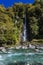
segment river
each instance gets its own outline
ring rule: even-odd
[[[43,64],[43,50],[40,49],[40,52],[35,52],[34,50],[30,49],[18,49],[20,50],[14,49],[9,49],[11,50],[7,50],[9,51],[5,53],[1,51],[0,52],[0,65],[8,65],[8,63],[12,63],[21,62],[25,62],[29,64],[36,63],[34,62],[41,63]],[[14,64],[13,63],[13,65],[14,65]]]

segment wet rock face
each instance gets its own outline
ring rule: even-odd
[[[26,65],[26,63],[24,62],[19,62],[15,63],[9,63],[6,65]]]

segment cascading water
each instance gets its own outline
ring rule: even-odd
[[[24,42],[28,39],[25,38],[27,37],[26,34],[26,14],[25,16],[24,26],[23,33],[23,40]]]

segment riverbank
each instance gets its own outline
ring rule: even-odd
[[[43,40],[42,39],[38,40],[35,39],[30,42],[24,42],[20,43],[13,45],[15,44],[8,45],[4,44],[0,47],[0,51],[6,52],[6,50],[11,49],[36,49],[34,50],[38,52],[40,50],[38,49],[43,49]]]
[[[17,49],[21,49],[19,48],[24,49],[30,49],[28,48],[35,49],[41,49],[39,48],[43,49],[43,39],[33,39],[33,40],[29,42],[25,42],[19,43],[15,45],[11,45],[10,47],[12,48],[13,47]]]
[[[31,44],[27,44],[29,45],[25,45],[13,46],[8,47],[6,46],[7,47],[3,46],[5,47],[0,47],[0,51],[4,52],[5,53],[9,53],[9,50],[13,49],[12,50],[14,49],[19,50],[20,49],[25,50],[29,49],[28,50],[30,49],[36,52],[40,52],[40,49],[43,49],[43,46],[37,45],[38,46]]]

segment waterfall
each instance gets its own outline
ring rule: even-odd
[[[25,43],[26,40],[26,36],[27,38],[26,33],[26,16],[25,14],[25,18],[23,30],[23,40]]]

